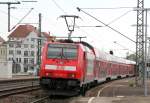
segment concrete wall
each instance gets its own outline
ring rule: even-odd
[[[11,78],[12,76],[12,61],[0,61],[0,78]]]

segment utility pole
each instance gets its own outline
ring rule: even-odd
[[[144,75],[144,95],[147,96],[147,9],[145,9],[145,14],[146,12],[145,19],[145,62]]]
[[[144,9],[145,13],[145,62],[144,75],[144,95],[147,96],[148,95],[147,86],[147,76],[149,65],[149,63],[148,58],[149,60],[148,56],[149,56],[147,52],[147,41],[149,38],[147,36],[147,24],[148,26],[147,21],[147,14],[149,10],[150,12],[150,8],[146,8]],[[149,51],[148,50],[148,52],[149,52]]]
[[[135,74],[136,72],[135,76],[136,75],[135,81],[137,86],[139,84],[138,81],[138,76],[140,81],[140,85],[144,85],[144,70],[145,66],[144,53],[144,9],[143,11],[144,7],[144,0],[138,0],[137,3],[137,27],[136,42],[136,69]],[[139,77],[138,75],[139,73]]]
[[[41,58],[41,13],[39,13],[39,29],[38,42],[38,53],[37,58],[38,70],[40,68]]]
[[[8,6],[8,32],[10,32],[10,5],[13,4],[20,4],[19,0],[18,2],[0,2],[0,4],[7,4]]]
[[[136,82],[138,85],[137,72],[140,72],[139,73],[139,81],[140,85],[144,87],[144,96],[147,96],[147,64],[150,64],[148,63],[147,52],[147,13],[149,9],[150,11],[150,9],[146,8],[144,8],[144,0],[138,0],[137,13],[137,32],[136,41],[137,39],[136,44],[136,66],[137,66],[136,70],[138,69],[138,71],[137,70],[136,73]],[[145,26],[144,23],[144,10],[145,12]],[[145,27],[145,39],[144,36],[144,25]],[[145,46],[144,44],[145,42]]]

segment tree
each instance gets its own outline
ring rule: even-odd
[[[129,54],[131,55],[128,55],[127,54],[126,59],[134,61],[136,61],[136,55],[134,54]]]

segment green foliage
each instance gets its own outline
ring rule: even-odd
[[[131,55],[127,55],[126,59],[134,61],[136,61],[136,55],[134,54],[129,54]]]
[[[129,87],[134,87],[135,85],[134,81],[133,80],[129,80]]]

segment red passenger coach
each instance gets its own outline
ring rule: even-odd
[[[112,79],[119,78],[127,76],[131,76],[134,75],[134,62],[116,57],[109,54],[98,51],[92,47],[92,46],[85,42],[68,42],[70,43],[64,42],[50,42],[46,44],[45,43],[42,54],[42,60],[40,72],[40,85],[45,89],[52,95],[74,95],[79,93],[80,92],[84,94],[86,89],[90,87],[90,86],[106,80],[110,80]]]

